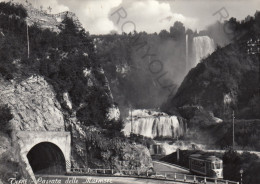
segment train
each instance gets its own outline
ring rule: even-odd
[[[189,156],[189,166],[190,172],[200,175],[209,177],[214,178],[219,178],[219,179],[223,178],[223,160],[215,156],[207,156],[199,154],[193,154]]]

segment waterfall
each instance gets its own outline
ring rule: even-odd
[[[186,33],[186,45],[185,43],[186,49],[186,53],[185,51],[186,55],[186,72],[187,74],[190,68],[189,59],[189,53],[188,46],[189,48],[188,40],[188,36]]]
[[[158,114],[154,114],[154,112],[143,116],[136,116],[132,117],[132,121],[131,123],[131,118],[127,118],[125,122],[126,122],[123,131],[126,136],[130,135],[131,131],[135,134],[136,134],[151,138],[160,137],[166,137],[177,138],[175,137],[184,135],[185,127],[185,123],[177,118],[176,116],[171,116],[167,115],[164,113]]]
[[[202,59],[206,57],[210,54],[214,52],[215,48],[214,40],[207,36],[198,36],[193,38],[193,56],[191,60],[191,68],[195,67],[200,61]]]

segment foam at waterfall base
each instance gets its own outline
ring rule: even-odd
[[[205,149],[205,145],[199,144],[193,142],[185,141],[177,141],[173,143],[165,141],[161,142],[163,141],[155,141],[157,145],[159,145],[162,151],[163,156],[164,155],[168,155],[172,153],[177,151],[177,149],[186,150],[192,150],[194,147],[195,145],[196,149],[202,150]]]

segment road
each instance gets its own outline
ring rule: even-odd
[[[141,178],[127,177],[121,177],[99,176],[71,176],[51,175],[36,175],[37,181],[40,184],[71,184],[77,184],[98,183],[102,183],[123,184],[182,184],[183,182],[170,181],[166,180],[150,179]],[[178,166],[173,165],[156,161],[153,161],[154,167],[154,171],[159,173],[157,174],[160,175],[160,171],[162,173],[167,173],[167,174],[170,178],[174,178],[174,175],[170,173],[190,174],[189,173],[189,171]],[[179,178],[177,175],[177,179]]]
[[[181,182],[168,181],[151,179],[136,178],[130,177],[121,177],[93,176],[72,176],[48,175],[43,175],[39,176],[36,176],[37,182],[39,184],[48,184],[46,183],[53,184],[93,184],[100,183],[104,184],[108,183],[115,184],[180,184]]]
[[[193,183],[195,179],[200,182],[204,181],[205,177],[201,176],[196,176],[190,175],[189,170],[179,166],[159,161],[153,161],[154,167],[155,175],[151,176],[151,178],[145,178],[125,176],[81,176],[83,175],[77,176],[54,175],[36,175],[37,183],[40,184],[87,184],[101,183],[106,184],[104,183],[121,184],[182,184]],[[214,184],[216,179],[211,179],[207,178],[207,184]],[[222,180],[222,181],[218,180],[217,184],[226,184],[226,181]],[[164,180],[165,176],[170,180]],[[236,182],[227,182],[231,184]],[[169,181],[174,180],[176,181]]]

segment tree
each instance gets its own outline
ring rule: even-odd
[[[183,24],[184,23],[182,23],[178,21],[177,20],[171,28],[170,26],[170,36],[175,40],[181,40],[185,38],[185,28]]]
[[[242,183],[247,184],[256,184],[260,183],[260,177],[259,173],[260,169],[260,161],[258,160],[251,164],[247,171],[244,172],[244,176],[243,178],[244,182]]]
[[[239,172],[241,168],[241,159],[238,153],[235,151],[231,149],[227,151],[226,151],[223,156],[223,162],[224,166],[223,169],[223,175],[225,179],[236,181],[239,181],[240,177]]]
[[[161,39],[168,39],[170,37],[170,33],[168,31],[164,30],[163,30],[161,31],[160,31],[159,35]]]

